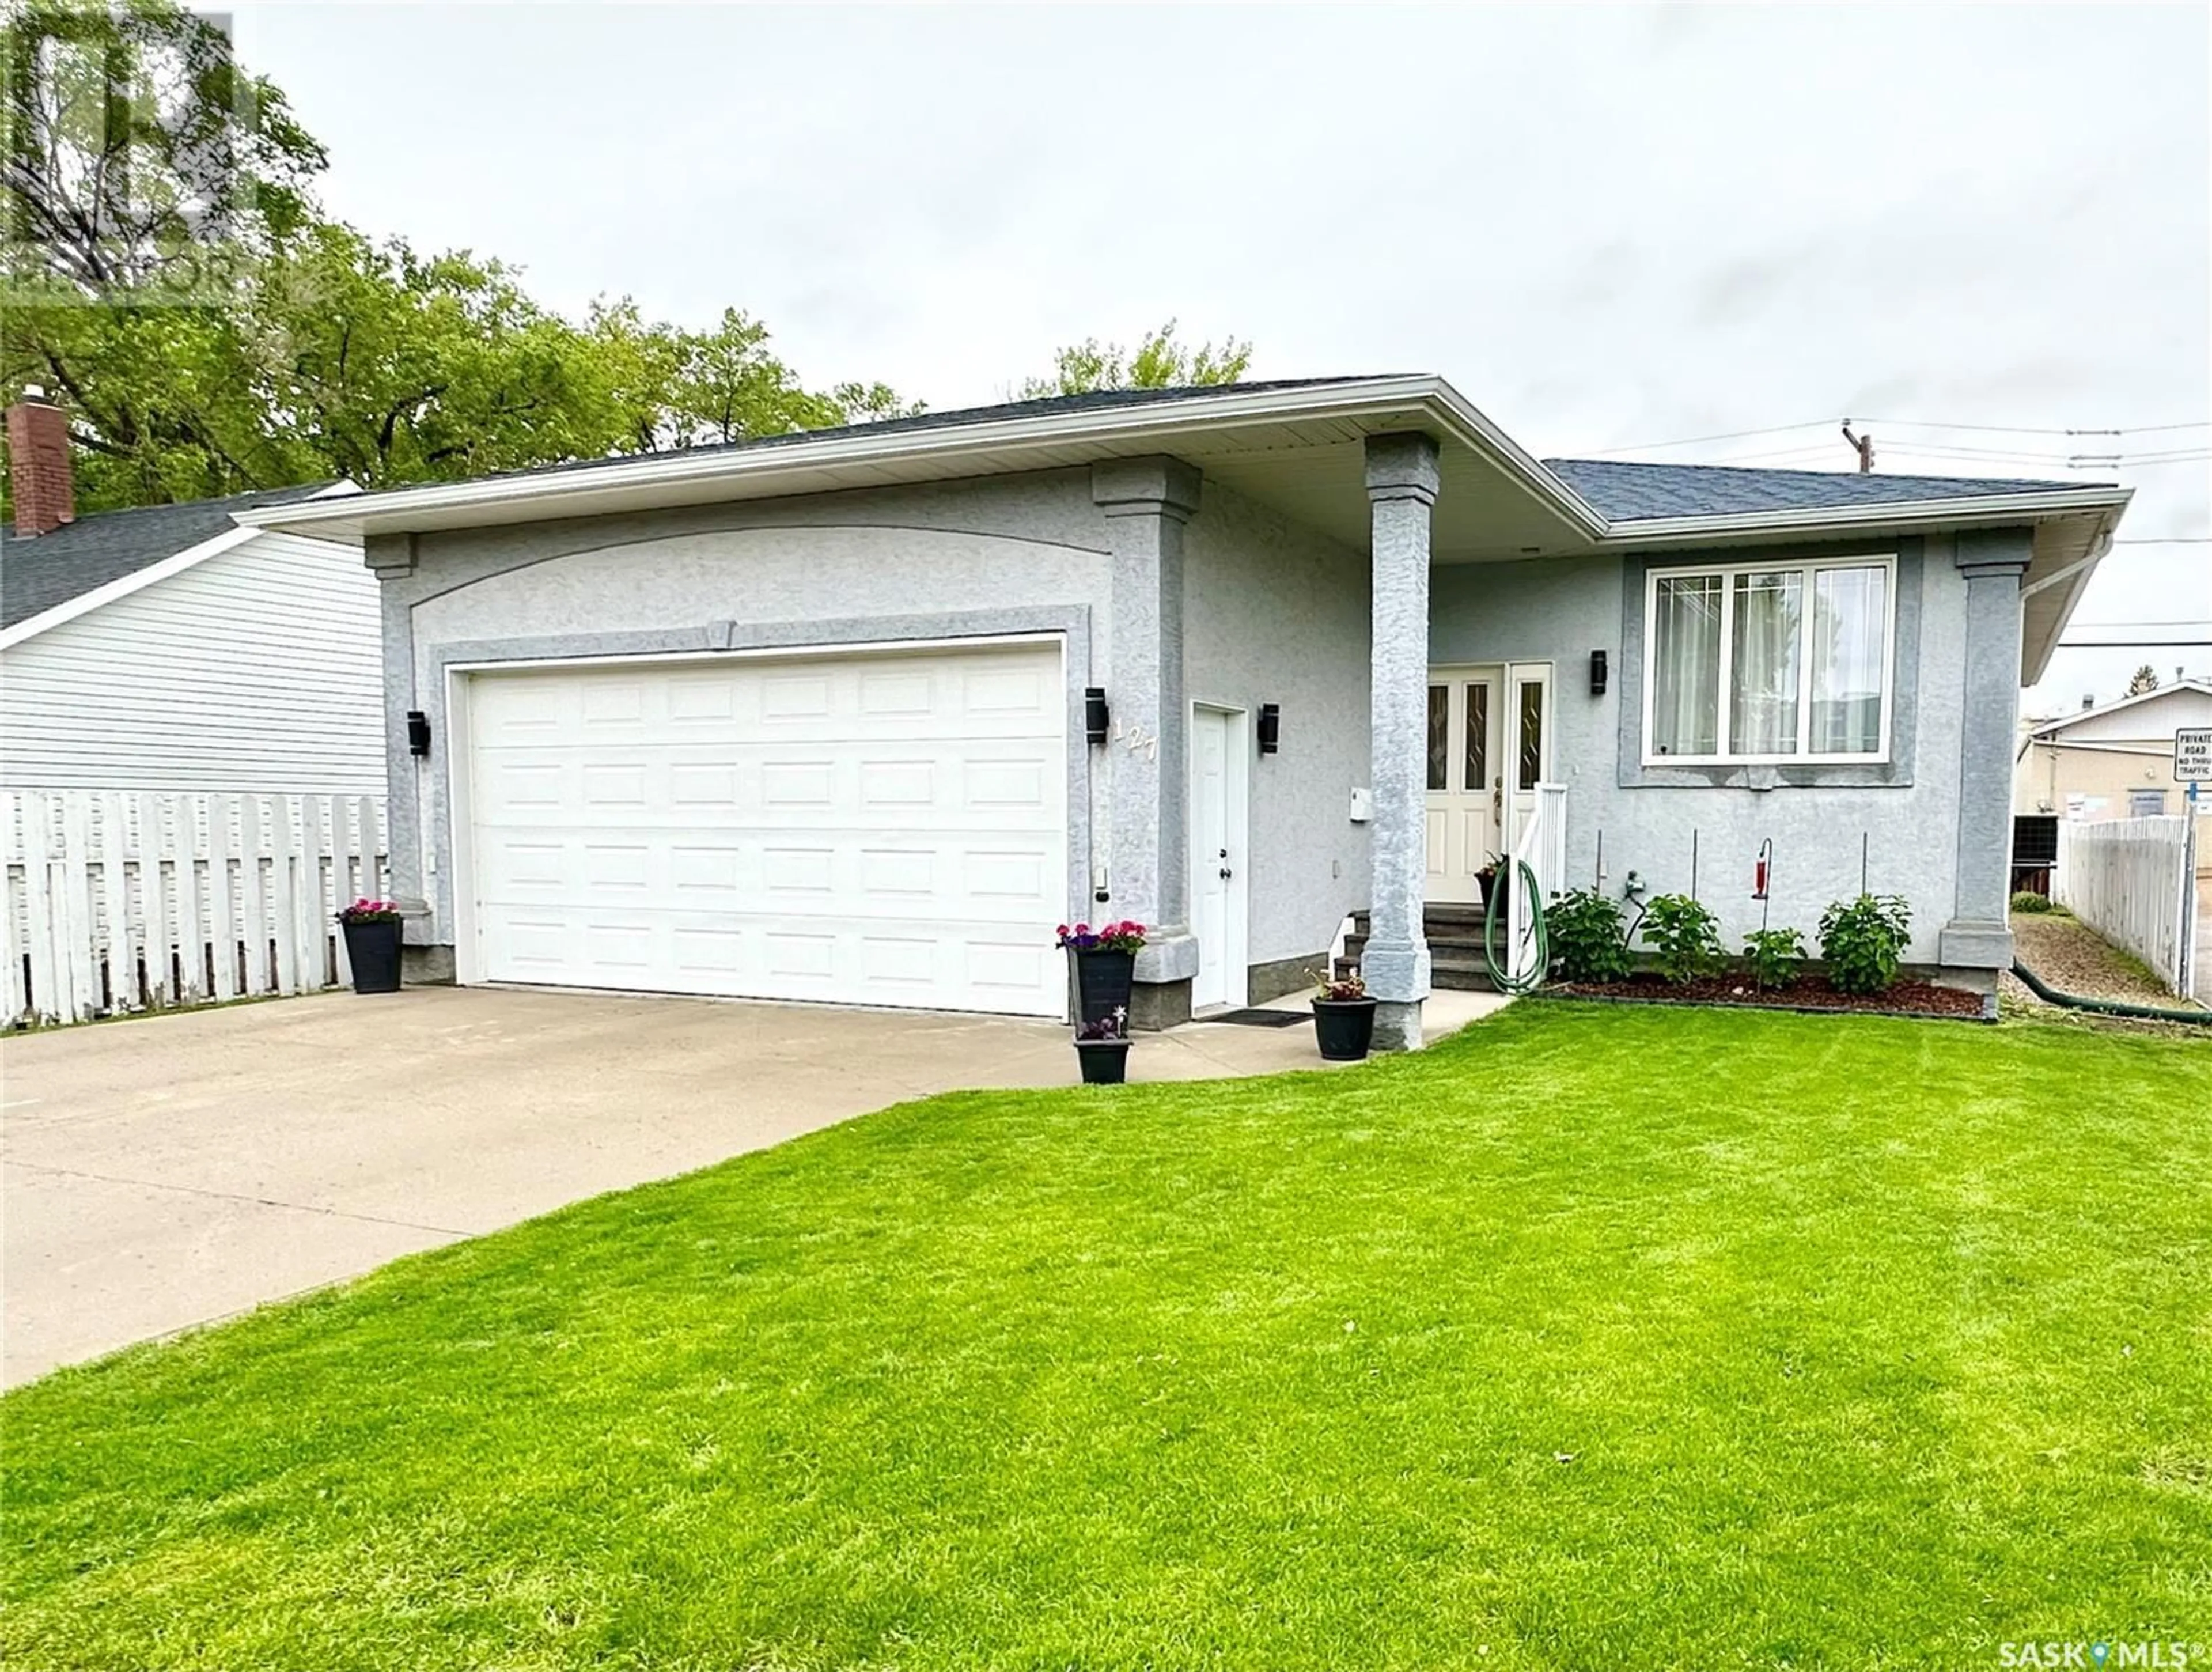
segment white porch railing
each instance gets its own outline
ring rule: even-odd
[[[330,987],[351,979],[333,913],[349,900],[384,892],[384,806],[380,800],[323,796],[125,793],[117,791],[0,792],[0,1026],[81,1021],[93,1017]]]
[[[1540,781],[1535,787],[1533,807],[1521,825],[1507,872],[1506,921],[1506,975],[1518,982],[1541,978],[1533,933],[1533,904],[1547,902],[1564,887],[1565,874],[1565,785]],[[1534,901],[1522,882],[1522,866],[1525,863],[1537,879]]]
[[[2083,922],[2142,960],[2172,992],[2186,997],[2191,991],[2197,891],[2191,857],[2190,820],[2186,816],[2161,816],[2087,823],[2060,821],[2052,894]]]

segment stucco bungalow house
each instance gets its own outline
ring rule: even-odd
[[[2121,488],[1534,459],[1441,378],[1391,375],[1077,396],[240,514],[262,526],[361,543],[381,586],[394,859],[414,978],[562,984],[1061,1016],[1066,998],[1054,926],[1086,915],[1145,921],[1137,1019],[1154,1025],[1289,991],[1321,962],[1348,913],[1372,911],[1364,965],[1384,1044],[1418,1044],[1431,974],[1424,904],[1468,900],[1491,853],[1530,855],[1546,886],[1697,888],[1733,936],[1754,925],[1753,855],[1773,842],[1772,921],[1811,928],[1826,903],[1868,886],[1911,902],[1915,963],[1984,991],[2008,962],[2007,842],[2017,691],[2038,676],[2130,496]]]

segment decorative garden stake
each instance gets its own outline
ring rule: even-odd
[[[1116,1085],[1125,1083],[1127,1055],[1131,1043],[1128,1037],[1126,1009],[1117,1008],[1104,1018],[1079,1024],[1074,1037],[1083,1083],[1092,1085]]]

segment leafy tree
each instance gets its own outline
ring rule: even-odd
[[[767,329],[733,307],[726,307],[716,327],[709,331],[677,333],[678,374],[667,394],[668,418],[677,446],[733,443],[753,436],[831,426],[842,422],[842,411],[832,399],[805,392],[781,362],[766,352]]]
[[[1089,392],[1100,390],[1228,385],[1240,381],[1252,358],[1252,344],[1229,337],[1218,345],[1209,341],[1191,348],[1176,341],[1177,321],[1171,319],[1141,340],[1133,351],[1117,343],[1101,344],[1095,337],[1056,350],[1054,375],[1024,380],[1017,394],[1024,399]]]
[[[17,293],[42,281],[78,300],[117,301],[157,285],[196,289],[207,279],[210,251],[234,245],[264,251],[307,222],[313,210],[308,183],[327,161],[323,148],[294,119],[282,90],[237,66],[226,35],[210,21],[165,0],[14,0],[0,26],[8,90],[0,115],[0,182],[6,192],[9,277]]]
[[[0,382],[48,386],[70,407],[82,510],[192,498],[344,476],[371,488],[745,438],[905,414],[914,409],[882,383],[811,391],[769,350],[767,329],[733,307],[705,331],[646,320],[629,299],[596,304],[579,323],[532,299],[515,269],[464,250],[432,255],[318,219],[309,186],[325,158],[274,87],[237,69],[219,30],[163,0],[125,0],[115,10],[34,0],[8,14],[5,148],[8,307],[0,326]]]
[[[289,480],[287,461],[266,456],[234,314],[252,270],[313,214],[309,183],[325,161],[321,146],[293,118],[280,90],[239,69],[219,28],[164,0],[131,0],[112,6],[33,0],[9,7],[0,29],[8,88],[0,106],[0,199],[7,236],[1,247],[0,377],[11,390],[35,382],[65,397],[81,450],[80,502],[86,509],[217,493],[264,479]]]
[[[2154,669],[2148,663],[2140,666],[2132,676],[2124,693],[2128,697],[2147,694],[2158,689],[2160,683]]]
[[[267,419],[276,435],[312,454],[313,474],[345,476],[368,487],[468,476],[624,450],[627,410],[610,385],[617,364],[599,365],[592,337],[529,298],[514,270],[463,251],[425,258],[397,240],[378,246],[346,227],[320,225],[264,271],[251,300],[249,348],[256,386],[268,391]],[[659,394],[649,383],[625,392],[634,402]]]

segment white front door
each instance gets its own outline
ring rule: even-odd
[[[1502,851],[1510,855],[1528,818],[1534,812],[1537,784],[1553,781],[1551,694],[1552,670],[1549,663],[1510,664],[1505,671],[1505,753],[1501,767],[1506,783]]]
[[[1428,689],[1425,900],[1438,903],[1474,902],[1481,897],[1475,873],[1501,848],[1500,818],[1504,793],[1501,689],[1504,669],[1476,666],[1432,668]]]
[[[1067,903],[1064,687],[1059,645],[1025,643],[867,654],[714,656],[660,664],[618,662],[472,673],[465,684],[466,836],[457,885],[470,925],[462,979],[1057,1016],[1065,1013],[1065,968],[1051,939]]]
[[[1224,1006],[1241,1006],[1246,1002],[1249,975],[1245,921],[1245,752],[1241,745],[1245,716],[1240,712],[1200,707],[1194,709],[1191,739],[1190,848],[1191,928],[1200,947],[1200,964],[1191,994],[1194,1010]]]

